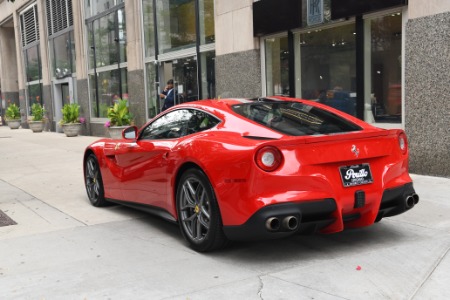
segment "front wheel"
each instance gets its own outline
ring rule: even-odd
[[[85,184],[87,193],[90,201],[93,206],[100,207],[105,206],[109,204],[105,199],[104,194],[104,189],[100,169],[97,158],[94,154],[90,154],[86,159],[84,168],[85,172],[84,176],[85,178]]]
[[[220,212],[213,189],[208,179],[204,173],[197,169],[190,169],[183,174],[178,185],[177,190],[176,202],[177,206],[178,220],[182,234],[192,248],[197,251],[202,252],[211,251],[225,247],[229,243],[223,232]]]

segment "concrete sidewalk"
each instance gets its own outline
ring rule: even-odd
[[[26,129],[13,130],[0,126],[0,210],[18,224],[0,227],[0,299],[332,299],[450,299],[450,179],[413,175],[414,185],[421,198],[417,207],[402,215],[385,219],[371,227],[329,235],[298,236],[283,240],[249,243],[236,243],[226,250],[207,254],[199,254],[189,249],[184,242],[177,226],[141,212],[118,206],[101,209],[90,206],[83,184],[82,159],[84,148],[98,138],[81,136],[72,138],[56,133],[33,133]]]

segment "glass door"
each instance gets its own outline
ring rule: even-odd
[[[197,61],[194,57],[179,59],[173,62],[174,84],[179,98],[177,103],[180,103],[194,101],[199,99],[198,94],[197,71]]]
[[[172,78],[174,84],[175,98],[175,105],[186,102],[198,100],[199,98],[198,90],[197,73],[197,61],[195,56],[192,57],[176,59],[162,63],[161,68],[160,88],[163,89],[165,85],[161,84],[166,82]]]

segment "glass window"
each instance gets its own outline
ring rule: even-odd
[[[159,53],[166,53],[172,50],[177,50],[195,46],[196,40],[195,4],[195,0],[185,0],[181,1],[177,0],[161,0],[157,2],[157,17]]]
[[[42,79],[41,78],[40,57],[39,48],[38,50],[39,45],[36,45],[25,50],[25,57],[27,82],[29,82]]]
[[[215,54],[214,50],[209,52],[201,53],[201,57],[202,61],[201,63],[202,69],[202,90],[203,88],[202,94],[203,98],[208,99],[214,99],[216,96],[215,73]]]
[[[86,19],[87,18],[98,15],[99,14],[114,7],[114,6],[124,2],[124,0],[85,0],[86,15]]]
[[[155,31],[154,33],[155,28],[154,23],[153,0],[143,0],[143,26],[144,34],[145,56],[150,57],[155,56]]]
[[[147,63],[146,66],[147,85],[148,101],[148,114],[149,118],[153,118],[156,114],[160,112],[161,108],[161,101],[159,95],[158,97],[156,82],[157,65],[156,65],[152,63]]]
[[[51,40],[51,51],[53,66],[52,70],[52,74],[58,78],[62,78],[70,75],[75,72],[75,55],[74,42],[72,36],[72,31],[61,35]]]
[[[162,116],[150,124],[142,131],[140,139],[168,139],[177,138],[203,131],[211,128],[217,125],[221,121],[205,112],[199,110],[183,109],[179,109],[168,113]]]
[[[199,8],[200,30],[200,44],[204,44],[215,43],[214,17],[214,0],[199,0]]]
[[[127,61],[126,40],[126,24],[125,13],[124,9],[119,9],[117,12],[117,21],[118,35],[115,39],[115,42],[118,43],[119,47],[119,53],[120,57],[119,60],[121,63]]]
[[[402,100],[402,94],[401,81],[402,83],[401,70],[402,67],[401,54],[402,15],[397,13],[371,20],[370,19],[371,47],[371,93],[370,97],[365,97],[367,102],[370,98],[373,116],[376,122],[401,122]]]
[[[301,88],[302,98],[316,100],[352,115],[356,115],[356,64],[355,31],[354,24],[350,24],[328,29],[311,31],[300,35],[301,67]]]
[[[115,42],[116,35],[115,28],[115,13],[111,13],[111,14],[96,20],[93,23],[94,43],[95,49],[96,63],[96,67],[100,67],[115,64],[117,64],[119,59],[117,50],[117,46]]]
[[[89,26],[89,28],[91,33],[89,37],[89,44],[92,50],[90,54],[90,62],[89,67],[94,68],[94,54],[95,56],[96,68],[116,64],[119,62],[127,62],[126,43],[126,33],[125,16],[123,8],[119,10],[113,13],[109,14],[94,21]],[[116,15],[117,17],[117,23],[116,20]]]
[[[128,99],[127,68],[119,64],[127,61],[126,46],[126,35],[125,16],[123,7],[115,11],[88,22],[89,34],[88,42],[90,47],[89,72],[91,111],[92,116],[103,118],[107,117],[107,108],[112,105],[117,98]]]
[[[189,120],[193,115],[192,110],[176,110],[168,113],[159,118],[147,126],[143,131],[141,135],[141,139],[164,139],[177,138],[184,135],[185,128]]]
[[[361,130],[360,127],[336,115],[319,108],[306,104],[295,102],[273,102],[269,103],[254,102],[244,104],[234,105],[233,110],[237,113],[245,117],[269,128],[290,136],[295,136],[316,135],[340,133]]]
[[[282,37],[280,38],[270,38],[265,40],[266,62],[266,69],[267,87],[266,91],[267,95],[289,95],[289,60],[288,37]]]
[[[98,84],[99,88],[98,93],[99,101],[96,100],[97,97],[95,87],[95,75],[90,75],[90,80],[94,85],[94,86],[91,86],[91,101],[92,115],[94,116],[106,118],[107,116],[107,107],[114,105],[115,101],[120,98],[124,99],[128,99],[127,80],[127,68],[123,69],[120,69],[120,73],[118,69],[104,72],[98,72]],[[120,88],[119,88],[122,83],[122,96],[120,93]]]
[[[28,115],[31,115],[31,106],[36,103],[41,103],[39,104],[44,105],[43,101],[42,100],[42,84],[31,84],[29,85],[28,86],[28,106],[29,112],[28,110]]]

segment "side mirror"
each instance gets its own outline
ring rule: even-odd
[[[135,126],[132,126],[125,128],[122,133],[123,138],[126,139],[135,140],[137,138],[138,134],[138,128]]]

